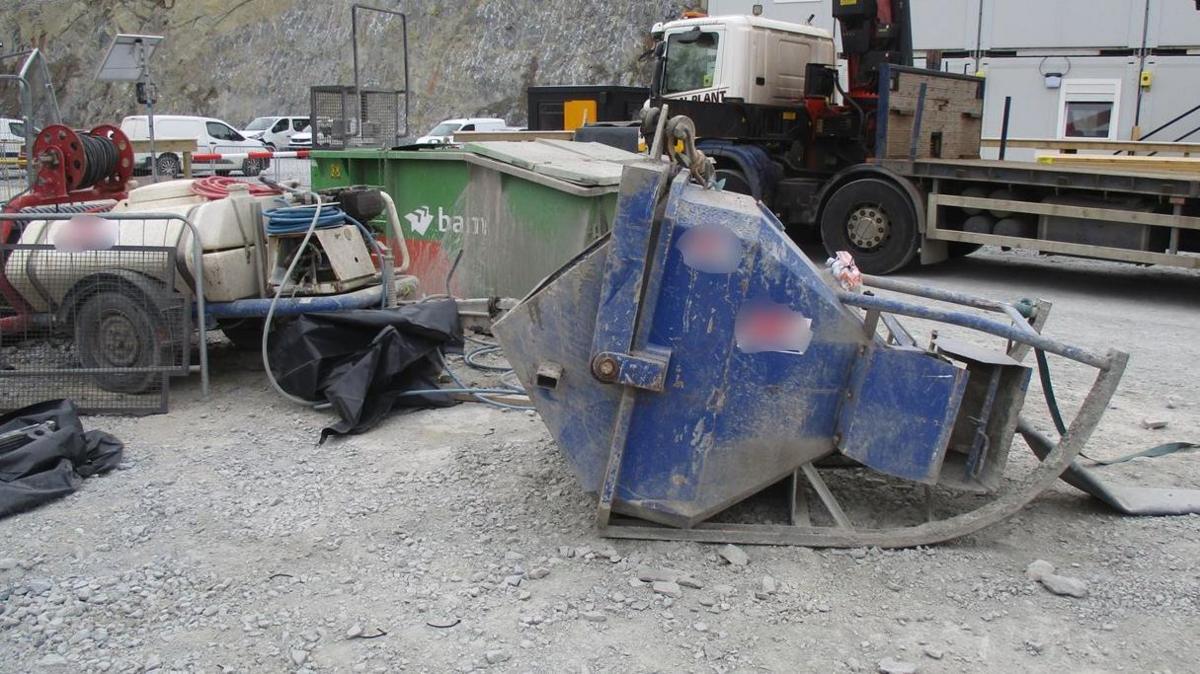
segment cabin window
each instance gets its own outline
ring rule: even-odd
[[[1113,102],[1068,101],[1064,110],[1065,118],[1064,136],[1068,138],[1109,138],[1112,121]]]
[[[1080,138],[1117,139],[1119,130],[1119,97],[1121,82],[1117,80],[1079,80],[1065,79],[1060,90],[1058,138]]]

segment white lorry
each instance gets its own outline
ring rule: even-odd
[[[9,158],[18,158],[24,149],[26,138],[25,122],[21,119],[0,117],[0,157]]]
[[[751,195],[770,208],[798,239],[818,232],[829,253],[850,252],[863,272],[886,275],[911,263],[934,264],[989,245],[1148,264],[1200,268],[1200,183],[1194,176],[1126,170],[1100,170],[980,158],[985,79],[913,67],[909,2],[899,0],[839,0],[831,6],[840,39],[839,55],[830,34],[822,29],[751,16],[690,17],[654,26],[655,60],[649,105],[643,114],[642,134],[653,137],[655,119],[665,105],[671,116],[684,115],[694,124],[697,148],[715,162],[715,178],[728,190]]]

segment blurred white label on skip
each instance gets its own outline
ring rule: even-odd
[[[777,352],[803,354],[811,342],[812,334],[810,318],[784,305],[766,301],[758,301],[744,304],[735,318],[735,342],[738,349],[746,353]]]
[[[681,253],[684,264],[691,268],[703,273],[718,274],[730,274],[737,270],[743,254],[741,242],[735,234],[726,228],[710,225],[701,225],[684,231],[680,236],[676,244]]]

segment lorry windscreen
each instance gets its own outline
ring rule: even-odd
[[[663,94],[668,95],[674,93],[690,91],[707,88],[713,86],[718,58],[719,42],[719,33],[712,31],[688,31],[690,32],[673,34],[667,37],[666,66],[663,81]]]

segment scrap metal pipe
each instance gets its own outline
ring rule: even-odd
[[[862,282],[864,286],[901,293],[994,312],[1004,313],[1012,319],[1015,325],[1027,334],[1038,334],[1020,313],[1018,309],[1011,304],[967,294],[884,277],[863,275]]]

